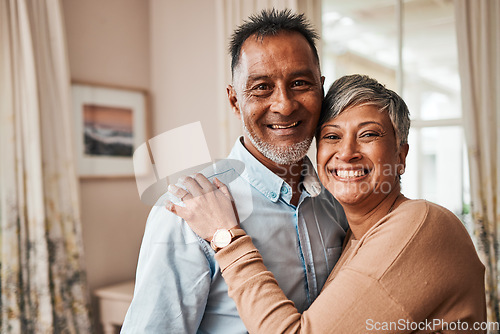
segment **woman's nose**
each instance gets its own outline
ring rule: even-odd
[[[346,137],[348,138],[343,138],[340,146],[339,147],[338,151],[336,154],[336,158],[344,162],[352,162],[361,159],[361,155],[357,142],[354,138],[352,138]]]

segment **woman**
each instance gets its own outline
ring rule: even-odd
[[[318,172],[321,181],[343,206],[350,226],[341,257],[328,279],[321,293],[308,310],[301,315],[281,291],[273,276],[264,266],[260,255],[249,237],[238,227],[227,188],[215,178],[214,185],[201,175],[181,181],[187,190],[176,188],[175,195],[183,199],[186,207],[169,204],[167,208],[185,219],[194,231],[207,240],[211,240],[231,297],[235,300],[239,313],[250,333],[398,333],[427,333],[432,332],[455,333],[485,333],[477,324],[485,319],[484,267],[479,260],[469,236],[458,218],[445,208],[423,200],[410,200],[401,193],[400,175],[404,173],[405,162],[408,151],[409,113],[405,103],[399,96],[372,79],[362,75],[352,75],[340,78],[333,84],[325,98],[317,134],[318,152]]]

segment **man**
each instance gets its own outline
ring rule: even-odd
[[[235,31],[231,43],[233,83],[227,89],[229,102],[235,114],[242,120],[244,136],[237,141],[227,160],[218,163],[216,172],[203,172],[210,178],[214,176],[229,186],[239,213],[242,227],[252,238],[263,256],[266,266],[274,273],[279,284],[301,313],[306,310],[319,293],[341,252],[341,247],[347,224],[342,208],[331,195],[322,188],[306,154],[314,134],[321,108],[324,78],[320,75],[319,59],[314,43],[317,36],[302,15],[295,15],[288,11],[277,12],[273,10],[252,17]],[[139,258],[134,296],[121,333],[246,333],[246,329],[239,317],[234,302],[227,296],[227,288],[214,258],[214,251],[207,242],[197,237],[182,220],[161,206],[155,206],[149,216]],[[241,161],[246,167],[241,173],[231,164],[235,160]]]

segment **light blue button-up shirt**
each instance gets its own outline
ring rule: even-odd
[[[292,191],[289,185],[263,165],[245,149],[239,139],[227,160],[218,161],[212,171],[203,171],[209,179],[215,177],[227,184],[235,201],[242,227],[252,238],[263,257],[265,265],[275,276],[286,296],[294,302],[300,313],[306,310],[318,295],[340,255],[343,238],[348,226],[342,207],[320,184],[309,159],[305,158],[302,191],[297,208],[291,204]],[[197,236],[182,219],[166,210],[164,206],[158,205],[152,209],[148,218],[139,257],[134,295],[122,328],[122,333],[247,333],[246,329],[238,314],[235,304],[227,295],[228,288],[223,279],[209,243]],[[235,167],[234,160],[242,162],[245,168]]]

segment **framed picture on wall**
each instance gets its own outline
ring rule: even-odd
[[[132,160],[134,150],[147,140],[147,92],[143,90],[130,89],[75,82],[72,85],[72,91],[75,127],[75,145],[78,173],[80,177],[126,177],[135,175]]]

